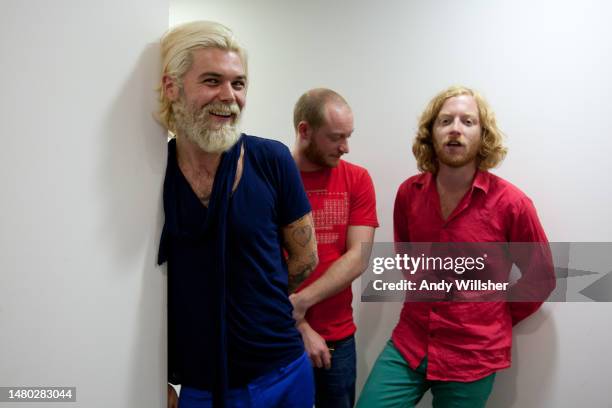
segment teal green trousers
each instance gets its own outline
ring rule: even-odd
[[[413,371],[390,340],[389,340],[376,362],[363,389],[356,408],[412,408],[420,401],[426,391],[430,389],[433,395],[433,408],[479,408],[484,407],[492,389],[495,377],[495,373],[476,381],[471,382],[431,381],[426,379],[427,358]]]

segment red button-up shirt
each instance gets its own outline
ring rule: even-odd
[[[405,302],[399,321],[392,334],[392,339],[395,346],[414,370],[427,355],[427,379],[434,380],[470,382],[480,379],[496,371],[510,366],[511,360],[512,326],[536,311],[543,302]],[[409,178],[399,187],[394,208],[394,237],[396,242],[548,242],[531,200],[517,188],[508,182],[488,172],[477,171],[470,189],[447,219],[442,219],[435,177],[430,173],[423,173]],[[551,284],[544,289],[548,294],[554,287],[554,278],[547,281]],[[552,267],[548,273],[554,277]]]

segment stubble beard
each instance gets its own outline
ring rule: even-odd
[[[326,160],[325,154],[321,151],[316,143],[312,138],[306,149],[305,147],[304,153],[305,157],[312,163],[327,168],[332,168],[337,166],[338,162],[334,163],[330,161]]]
[[[434,144],[434,150],[438,159],[440,163],[452,168],[459,168],[464,166],[474,161],[476,161],[480,147],[480,143],[473,144],[466,147],[466,151],[462,154],[447,154],[444,150],[444,145],[441,146],[435,143]]]
[[[178,134],[193,142],[205,152],[217,154],[222,153],[230,149],[239,139],[241,134],[240,125],[240,108],[236,103],[230,104],[225,104],[218,102],[213,102],[198,110],[186,102],[184,97],[182,97],[173,104],[173,111]],[[210,110],[219,111],[230,112],[234,115],[234,119],[229,123],[224,124],[217,128],[211,118]]]

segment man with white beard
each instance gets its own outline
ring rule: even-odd
[[[168,262],[168,382],[181,385],[180,400],[172,386],[168,385],[168,406],[182,408],[236,406],[271,407],[312,407],[314,390],[312,372],[299,332],[295,328],[288,296],[313,270],[318,261],[310,206],[302,186],[299,173],[287,148],[281,143],[240,133],[238,123],[246,100],[247,80],[247,56],[228,28],[218,23],[200,21],[181,25],[168,32],[161,40],[163,70],[161,79],[159,120],[176,137],[168,143],[168,162],[164,184],[165,222],[160,243],[158,263]]]

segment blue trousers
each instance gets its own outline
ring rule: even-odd
[[[314,368],[315,386],[315,404],[317,408],[353,408],[355,401],[356,365],[356,361],[355,340],[353,336],[334,342],[327,342],[331,352],[331,368],[327,370],[323,368]]]
[[[298,359],[288,365],[256,379],[244,388],[233,389],[229,390],[227,407],[244,408],[312,408],[314,403],[314,383],[311,365],[306,353]],[[179,402],[179,408],[212,408],[212,392],[188,387],[181,387]]]

